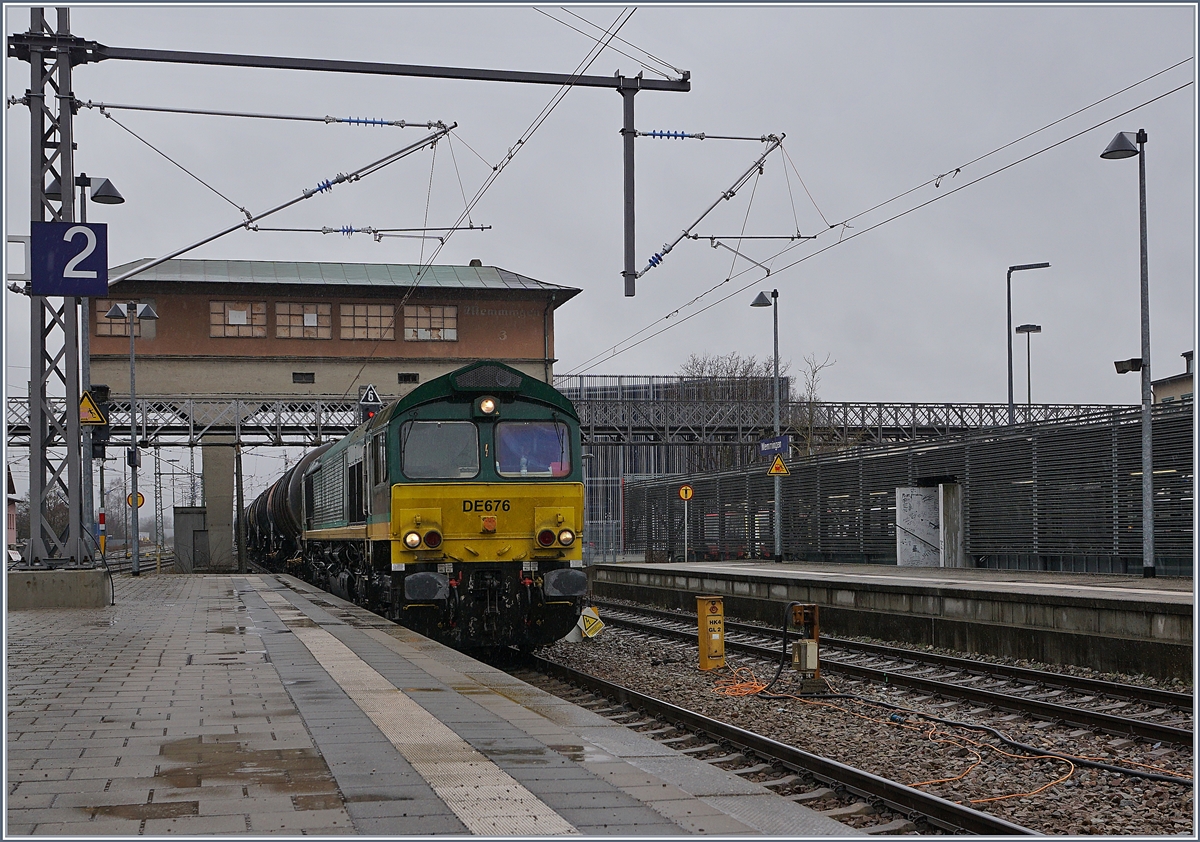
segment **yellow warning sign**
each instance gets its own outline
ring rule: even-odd
[[[597,610],[591,607],[583,609],[580,618],[580,623],[582,634],[586,637],[590,638],[595,637],[604,627],[604,623],[600,620]]]
[[[678,492],[680,499],[685,501],[689,500],[693,497],[694,491],[691,485],[685,484],[680,487]]]
[[[774,458],[771,468],[767,472],[768,475],[786,476],[790,473],[784,463],[781,455],[777,454]]]
[[[94,426],[102,426],[108,424],[108,420],[90,393],[85,391],[81,399],[79,408],[80,414],[80,424],[83,426],[93,425]]]

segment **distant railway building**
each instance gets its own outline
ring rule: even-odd
[[[112,284],[107,298],[91,300],[89,330],[92,383],[107,383],[114,398],[128,397],[130,378],[129,322],[104,316],[115,303],[152,304],[159,318],[134,322],[138,401],[152,396],[293,399],[300,396],[354,399],[370,384],[384,403],[408,394],[419,385],[477,360],[496,359],[548,384],[554,378],[554,311],[581,290],[540,281],[474,260],[467,266],[173,259]],[[231,569],[234,565],[234,439],[227,435],[202,433],[204,506],[180,511],[199,520],[189,544],[206,569]],[[110,269],[112,278],[148,261],[138,261]]]
[[[137,390],[143,395],[354,395],[360,385],[374,384],[384,400],[402,396],[423,382],[479,359],[497,359],[547,383],[553,378],[554,311],[581,290],[537,280],[477,261],[465,266],[173,259],[112,285],[108,299],[93,299],[91,310],[91,381],[109,384],[114,394],[129,394],[129,322],[104,318],[112,303],[152,303],[160,318],[135,323]],[[110,269],[113,277],[136,267],[139,261]]]
[[[1185,371],[1180,373],[1152,381],[1152,387],[1154,403],[1169,403],[1179,400],[1187,400],[1194,399],[1194,383],[1193,350],[1181,354],[1185,361]]]

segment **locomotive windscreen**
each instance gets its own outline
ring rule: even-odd
[[[496,471],[502,476],[535,476],[564,477],[570,475],[570,442],[567,427],[560,422],[548,421],[522,421],[518,422],[501,422],[496,425]]]
[[[451,479],[470,478],[478,475],[480,466],[478,430],[473,422],[466,421],[411,421],[404,424],[400,429],[402,470],[406,477],[417,479]]]

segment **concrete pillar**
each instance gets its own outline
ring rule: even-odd
[[[236,558],[234,554],[234,457],[233,438],[228,436],[205,436],[202,443],[203,465],[202,469],[205,499],[205,520],[208,534],[209,570],[236,570]]]

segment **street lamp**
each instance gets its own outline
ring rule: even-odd
[[[140,464],[140,458],[137,428],[135,359],[135,320],[155,320],[159,317],[150,304],[138,304],[132,301],[127,304],[114,304],[104,316],[109,319],[127,319],[130,341],[130,423],[131,445],[127,452],[127,461],[130,468],[131,484],[130,501],[132,528],[132,559],[131,572],[133,576],[139,576],[139,543],[140,539],[137,479],[137,471]]]
[[[1139,129],[1137,133],[1119,132],[1099,156],[1104,159],[1120,159],[1139,156],[1140,247],[1141,291],[1140,289],[1142,406],[1141,415],[1142,438],[1143,556],[1143,577],[1150,578],[1155,577],[1152,446],[1151,411],[1152,396],[1150,358],[1150,340],[1145,156],[1143,150],[1148,137],[1144,129]],[[1131,359],[1127,364],[1127,370],[1136,370]],[[1123,367],[1118,363],[1118,372]]]
[[[777,439],[780,435],[780,394],[779,361],[778,302],[778,289],[773,289],[769,297],[765,291],[760,292],[750,306],[755,307],[772,307],[774,327],[774,378],[773,382],[774,408],[774,432]],[[774,559],[776,563],[782,563],[782,532],[781,527],[782,505],[781,476],[777,474],[774,477]]]
[[[1042,331],[1041,325],[1030,324],[1024,324],[1016,327],[1015,332],[1019,334],[1025,334],[1027,338],[1027,406],[1031,406],[1031,359],[1030,338],[1031,334],[1038,333]]]
[[[1013,272],[1017,271],[1047,268],[1051,265],[1047,262],[1040,263],[1015,265],[1009,267],[1006,281],[1008,325],[1007,341],[1008,345],[1008,421],[1010,425],[1015,423],[1013,372],[1013,358],[1012,338],[1013,332],[1011,298],[1011,279]]]
[[[92,201],[103,204],[119,204],[126,201],[108,179],[89,177],[82,172],[73,182],[79,189],[79,221],[86,224],[87,193],[86,188],[92,187]],[[83,462],[81,474],[83,478],[82,498],[85,526],[90,533],[94,524],[92,483],[93,461],[91,428],[87,427],[83,432],[81,449]],[[90,392],[92,385],[90,379],[90,299],[86,296],[81,298],[81,371],[81,391]],[[58,179],[54,178],[46,192],[47,198],[61,202],[61,186]],[[103,504],[103,482],[101,482],[101,500]]]

